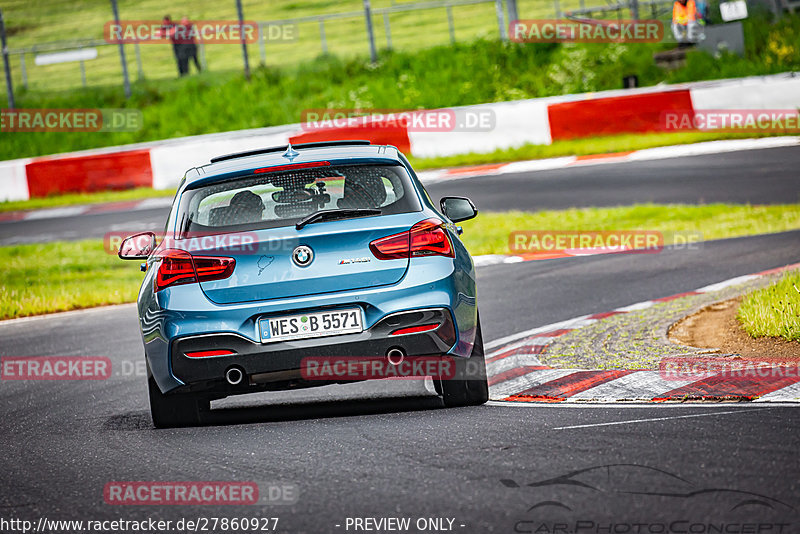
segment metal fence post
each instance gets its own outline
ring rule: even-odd
[[[554,18],[558,19],[561,15],[560,5],[559,0],[553,0],[554,11],[555,13]]]
[[[131,93],[130,82],[128,72],[123,42],[121,40],[118,44],[123,76],[125,98],[131,98]],[[112,7],[115,23],[118,27],[120,26],[118,9],[117,4],[117,0],[111,0]]]
[[[24,52],[20,54],[20,62],[22,78],[22,83],[24,88],[28,89],[28,84],[26,64],[25,59],[25,54]]]
[[[15,108],[15,104],[13,92],[13,87],[11,75],[9,57],[6,39],[6,34],[3,16],[2,13],[2,9],[0,9],[0,45],[2,48],[2,52],[4,63],[4,68],[6,81],[8,102],[8,107],[13,110]]]
[[[514,21],[519,20],[519,17],[517,7],[517,0],[506,0],[506,3],[509,21],[509,25]]]
[[[633,20],[639,20],[639,5],[638,0],[630,0],[630,8],[631,16]]]
[[[503,41],[507,41],[508,39],[507,31],[502,0],[496,0],[495,3],[497,17],[500,34],[500,39]]]
[[[370,0],[363,0],[364,12],[370,50],[370,58],[372,63],[377,63],[377,52],[375,44],[374,32],[373,27],[371,13]]]
[[[324,18],[320,17],[319,22],[320,37],[321,41],[322,50],[323,54],[327,54],[328,52],[325,29],[325,23]]]
[[[137,75],[139,80],[144,79],[144,73],[139,44],[138,39],[134,44],[136,60],[137,64]]]
[[[85,88],[87,85],[86,76],[85,63],[82,59],[80,62],[81,79],[82,81],[82,86]]]
[[[261,60],[261,64],[264,65],[266,64],[266,52],[264,34],[263,28],[263,24],[259,23],[258,26],[258,35],[259,45]]]
[[[384,24],[386,36],[387,44],[387,48],[392,49],[391,32],[390,23],[388,13],[383,13]]]
[[[237,11],[239,22],[240,28],[242,49],[243,53],[244,67],[244,71],[246,80],[250,81],[250,71],[246,40],[244,28],[244,18],[241,0],[236,0]]]
[[[446,8],[447,14],[449,31],[451,44],[456,44],[455,34],[454,23],[452,11],[452,6],[448,5]]]

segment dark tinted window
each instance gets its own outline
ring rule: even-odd
[[[402,166],[359,166],[324,167],[248,176],[185,191],[182,197],[179,215],[179,235],[184,236],[188,233],[211,233],[287,226],[318,210],[343,208],[378,209],[384,214],[395,214],[422,210],[407,173]]]

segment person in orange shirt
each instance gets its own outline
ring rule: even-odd
[[[684,45],[696,42],[697,24],[697,12],[694,0],[675,0],[673,7],[672,27],[673,35],[680,45]]]

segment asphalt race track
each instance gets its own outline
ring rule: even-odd
[[[2,441],[0,515],[28,519],[163,519],[231,517],[279,517],[277,532],[357,532],[347,518],[384,517],[450,518],[455,532],[623,533],[672,532],[800,532],[800,411],[797,406],[732,404],[559,406],[491,404],[476,408],[446,409],[422,381],[385,381],[229,399],[217,402],[206,427],[157,431],[151,426],[141,365],[142,349],[133,305],[0,323],[0,356],[106,356],[112,360],[112,377],[98,381],[1,381],[0,392]],[[778,234],[708,242],[696,250],[667,249],[659,254],[595,256],[482,267],[478,271],[481,313],[486,341],[545,324],[686,291],[727,279],[799,261],[800,230]],[[479,208],[496,209],[628,204],[635,202],[797,202],[800,185],[800,149],[771,149],[741,153],[541,172],[534,175],[466,179],[430,186],[433,198],[449,193],[472,196]],[[103,503],[103,486],[112,481],[194,481],[255,481],[262,489],[278,483],[295,486],[300,494],[295,504],[236,506],[114,506]],[[53,219],[34,229],[25,223],[2,223],[3,238],[31,231],[57,233],[67,223]],[[104,226],[131,222],[102,214]],[[100,223],[76,220],[75,228],[89,229]]]
[[[787,147],[638,162],[612,163],[489,177],[480,176],[430,184],[426,187],[434,200],[446,195],[468,196],[473,199],[479,209],[489,211],[559,209],[574,207],[627,205],[646,202],[663,203],[709,203],[718,202],[764,204],[800,202],[800,148]],[[163,230],[168,212],[166,208],[153,209],[0,223],[0,246],[20,243],[83,239],[103,237],[109,231],[130,232]]]
[[[489,180],[476,177],[450,183],[445,182],[427,187],[433,199],[459,191],[480,201],[478,208],[491,211],[545,209],[563,209],[571,207],[613,206],[647,202],[660,203],[713,203],[717,202],[761,204],[791,203],[800,201],[800,149],[789,147],[635,162],[580,166],[544,171],[528,174],[510,174],[493,177]]]

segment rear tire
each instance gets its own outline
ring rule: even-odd
[[[480,322],[478,321],[477,330],[473,349],[469,358],[455,358],[456,377],[468,377],[464,379],[438,380],[439,387],[446,407],[473,406],[481,405],[488,401],[489,395]]]
[[[166,428],[198,425],[201,421],[202,413],[210,410],[210,401],[206,398],[196,396],[198,395],[183,394],[165,395],[161,392],[148,368],[148,385],[151,415],[155,428]]]

